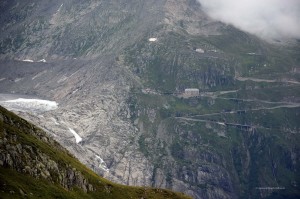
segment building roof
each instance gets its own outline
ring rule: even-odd
[[[185,91],[199,91],[199,89],[195,88],[189,88],[185,89]]]

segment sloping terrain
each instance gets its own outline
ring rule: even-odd
[[[2,30],[0,34],[0,92],[20,98],[20,94],[33,98],[43,99],[58,102],[58,109],[38,112],[19,109],[17,113],[43,128],[82,162],[106,178],[129,185],[142,185],[168,188],[186,193],[196,198],[263,198],[298,197],[300,148],[299,144],[300,56],[299,40],[287,46],[284,42],[274,45],[263,41],[254,36],[209,18],[196,0],[164,0],[136,1],[132,0],[92,1],[65,0],[60,2],[48,1],[0,1]],[[186,88],[200,88],[200,96],[185,99],[182,94]],[[76,134],[83,140],[75,139]]]
[[[170,192],[166,190],[137,187],[131,187],[115,184],[98,176],[93,172],[84,166],[59,144],[55,141],[47,136],[45,132],[5,109],[0,106],[0,149],[1,153],[0,158],[0,180],[1,198],[22,198],[26,197],[33,198],[124,198],[189,198],[182,194]]]

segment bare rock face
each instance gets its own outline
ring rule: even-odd
[[[55,145],[55,141],[46,136],[45,133],[38,129],[28,126],[28,129],[24,129],[24,124],[15,123],[17,122],[6,116],[4,117],[0,112],[0,114],[3,119],[1,122],[2,128],[4,129],[3,134],[0,139],[1,146],[0,151],[1,151],[0,158],[0,166],[6,168],[10,168],[22,173],[28,174],[36,178],[42,178],[54,183],[58,183],[67,189],[71,189],[75,186],[79,187],[85,192],[89,191],[93,191],[93,187],[83,175],[78,171],[70,165],[65,165],[61,163],[42,152],[35,146],[27,145],[23,143],[19,135],[6,131],[13,131],[13,129],[9,129],[6,125],[8,124],[13,127],[25,131],[43,141],[51,145]]]
[[[205,14],[197,0],[131,0],[95,1],[66,0],[54,2],[36,0],[31,2],[1,1],[0,5],[2,30],[0,34],[0,92],[20,97],[45,99],[57,102],[59,108],[48,111],[26,111],[21,109],[17,113],[41,127],[91,169],[111,180],[129,185],[168,188],[188,194],[196,198],[244,198],[271,197],[272,191],[264,195],[258,187],[281,185],[293,191],[298,183],[296,176],[300,173],[296,169],[299,165],[299,125],[297,121],[299,109],[299,97],[296,91],[299,86],[297,69],[299,49],[292,47],[281,50],[233,27],[214,21]],[[29,147],[9,144],[6,153],[1,154],[1,164],[11,167],[18,167],[34,176],[49,178],[49,173],[59,170],[60,166],[52,160]],[[56,178],[66,189],[75,184],[86,190],[92,190],[87,181],[74,168],[68,167]],[[185,88],[199,88],[200,94],[191,98],[180,98]],[[24,164],[17,159],[22,154],[28,158],[35,153],[36,161]],[[2,144],[15,137],[8,137],[1,139]],[[0,114],[0,121],[6,120]],[[282,114],[287,118],[285,123]]]
[[[222,34],[221,32],[222,24],[215,21],[208,16],[201,10],[201,6],[197,0],[189,0],[185,3],[180,0],[167,0],[164,7],[165,11],[165,15],[164,22],[170,26],[177,31],[181,29],[186,31],[192,35],[218,35]]]

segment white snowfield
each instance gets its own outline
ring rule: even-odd
[[[10,110],[20,111],[31,112],[44,112],[57,109],[58,107],[58,103],[54,101],[43,100],[39,99],[31,99],[20,98],[11,100],[4,101],[0,101],[0,105],[4,106],[5,107]]]
[[[77,144],[83,141],[82,140],[82,139],[73,129],[69,128],[69,130],[74,136]]]

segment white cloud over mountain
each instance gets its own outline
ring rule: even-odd
[[[197,0],[202,4],[203,8],[211,17],[226,23],[231,24],[242,30],[255,34],[260,37],[267,39],[288,39],[295,38],[300,39],[300,0]]]

